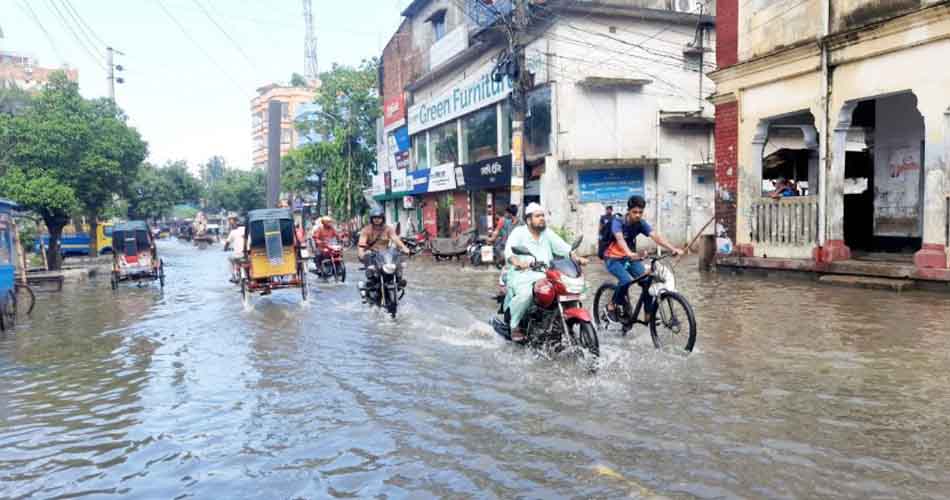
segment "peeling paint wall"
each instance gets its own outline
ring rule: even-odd
[[[922,143],[924,139],[923,120],[916,107],[917,99],[911,94],[901,94],[876,100],[877,120],[874,145],[875,159],[874,174],[874,234],[878,236],[907,237],[920,237],[922,217]]]
[[[814,39],[820,34],[821,24],[821,0],[739,0],[738,55],[740,61],[763,55],[781,47],[790,46],[809,39]]]

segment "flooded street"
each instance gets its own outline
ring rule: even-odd
[[[168,277],[166,288],[124,286],[113,294],[106,275],[55,294],[40,294],[33,320],[0,338],[0,497],[259,498],[659,498],[944,498],[950,486],[950,299],[945,295],[819,287],[810,282],[696,273],[693,261],[680,266],[677,285],[692,302],[700,326],[696,351],[687,358],[655,352],[645,327],[637,327],[631,337],[602,336],[603,368],[594,377],[568,364],[548,361],[500,341],[488,327],[495,273],[420,259],[411,263],[405,304],[395,321],[358,303],[355,264],[345,285],[314,284],[308,305],[293,290],[255,298],[246,310],[236,287],[228,283],[225,253],[161,241]],[[594,287],[607,277],[594,263],[587,280]]]

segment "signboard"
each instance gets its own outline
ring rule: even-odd
[[[386,131],[404,124],[405,122],[406,103],[404,94],[384,100],[383,105],[383,126]]]
[[[484,160],[463,166],[465,183],[465,188],[471,191],[500,187],[508,187],[511,185],[512,169],[512,159],[511,155],[503,156]]]
[[[642,168],[618,168],[612,169],[582,170],[578,172],[580,191],[580,199],[581,203],[594,202],[604,203],[613,202],[625,202],[632,195],[644,196],[645,191],[644,184],[644,172]]]
[[[409,177],[405,169],[396,169],[391,171],[391,193],[400,193],[409,191],[412,187],[409,183]]]
[[[495,64],[490,61],[485,65],[461,82],[450,87],[430,99],[421,101],[408,108],[408,131],[410,135],[446,122],[473,111],[502,100],[508,96],[512,89],[512,81],[506,76],[502,82],[494,82],[490,77]]]
[[[376,196],[385,194],[386,188],[385,179],[383,173],[378,173],[372,176],[371,195]]]
[[[429,182],[429,169],[423,169],[411,173],[412,185],[410,193],[414,195],[421,195],[428,192]]]
[[[456,188],[455,166],[454,163],[447,163],[430,168],[429,174],[428,187],[428,192],[437,192],[441,191],[452,190]]]
[[[403,208],[409,210],[414,208],[415,206],[415,198],[412,196],[405,196],[403,199]]]

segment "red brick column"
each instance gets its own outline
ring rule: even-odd
[[[749,255],[753,252],[751,246],[739,248],[736,245],[738,179],[738,147],[739,103],[734,100],[730,101],[727,96],[718,96],[715,115],[715,171],[716,183],[715,206],[717,246],[721,252],[729,249],[733,252]],[[738,60],[738,16],[739,0],[718,0],[717,5],[716,20],[717,28],[717,64],[720,69],[736,64]]]

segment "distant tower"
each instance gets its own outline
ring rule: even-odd
[[[314,84],[318,79],[317,41],[314,31],[313,22],[311,0],[303,0],[303,11],[305,26],[305,75],[311,84]]]

